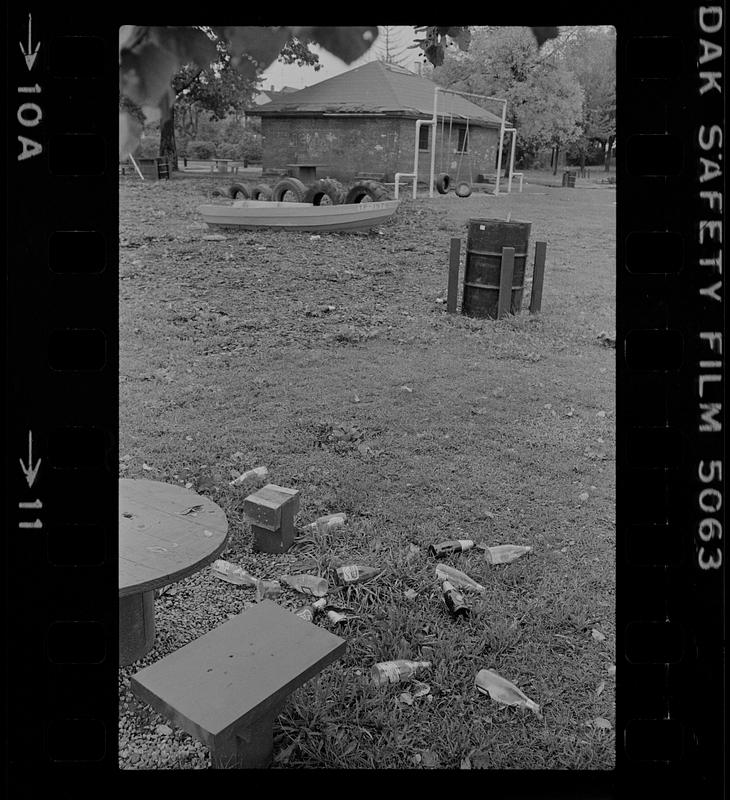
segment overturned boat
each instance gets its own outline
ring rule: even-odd
[[[317,205],[298,202],[247,200],[234,201],[231,205],[202,205],[197,209],[206,224],[213,227],[240,228],[274,228],[307,231],[342,231],[367,230],[384,222],[394,215],[400,203],[396,200],[333,205]]]

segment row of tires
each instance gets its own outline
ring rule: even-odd
[[[228,190],[228,195],[234,199],[247,199],[279,202],[283,201],[309,203],[316,205],[327,204],[338,205],[387,200],[391,197],[386,187],[376,181],[365,180],[356,183],[348,189],[338,180],[331,178],[320,179],[307,186],[295,177],[284,177],[272,186],[262,183],[250,187],[242,183],[233,183]]]

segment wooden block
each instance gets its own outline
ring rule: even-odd
[[[454,236],[451,240],[448,281],[447,296],[447,312],[452,313],[456,313],[457,304],[458,282],[461,239]]]
[[[545,261],[546,255],[546,242],[538,241],[535,247],[535,257],[530,305],[530,313],[538,313],[541,309],[541,301],[543,289]]]
[[[264,528],[275,531],[281,527],[281,518],[282,507],[291,506],[294,516],[298,512],[300,495],[299,491],[272,484],[268,484],[244,499],[243,510],[250,522]]]
[[[270,758],[274,720],[290,693],[345,653],[346,641],[317,626],[305,621],[270,600],[264,600],[243,613],[137,673],[130,681],[134,694],[172,722],[204,743],[222,764],[235,753],[250,766],[265,766]]]
[[[509,313],[511,305],[512,293],[512,285],[514,269],[514,261],[515,247],[502,247],[502,253],[500,279],[498,301],[498,309],[497,318],[500,319]]]

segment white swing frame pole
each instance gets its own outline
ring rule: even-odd
[[[508,177],[508,185],[507,194],[511,193],[512,187],[512,182],[514,170],[514,164],[516,140],[516,129],[512,128],[509,128],[505,131],[511,134],[510,155]]]
[[[434,184],[435,156],[437,133],[437,128],[438,124],[437,119],[437,103],[439,88],[435,86],[434,95],[434,104],[432,122],[431,151],[429,185],[429,198],[433,198],[434,194]]]
[[[499,196],[499,189],[501,173],[502,156],[506,119],[506,113],[507,101],[502,99],[503,106],[502,111],[502,116],[500,130],[499,144],[498,159],[495,185],[494,196]]]

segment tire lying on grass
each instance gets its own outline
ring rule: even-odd
[[[261,183],[263,184],[256,184],[251,191],[251,199],[263,201],[271,201],[273,192],[272,189],[268,184]]]
[[[337,180],[330,178],[325,178],[316,181],[309,186],[303,199],[303,202],[315,205],[321,205],[323,200],[327,198],[332,205],[337,205],[341,204],[345,201],[346,191],[345,187]]]
[[[450,191],[451,185],[450,176],[446,173],[441,173],[436,176],[435,185],[438,193],[442,194],[446,194]]]
[[[361,203],[366,197],[370,201],[376,202],[391,199],[387,188],[377,181],[365,180],[354,184],[347,193],[345,200],[345,204]]]
[[[287,193],[293,195],[295,199],[288,201],[295,202],[302,202],[307,191],[307,187],[298,179],[290,177],[286,177],[278,181],[274,186],[272,190],[272,200],[278,202],[282,201],[284,197]]]
[[[250,199],[250,194],[249,190],[245,184],[241,183],[235,183],[230,186],[228,190],[228,194],[231,198],[236,199]]]

